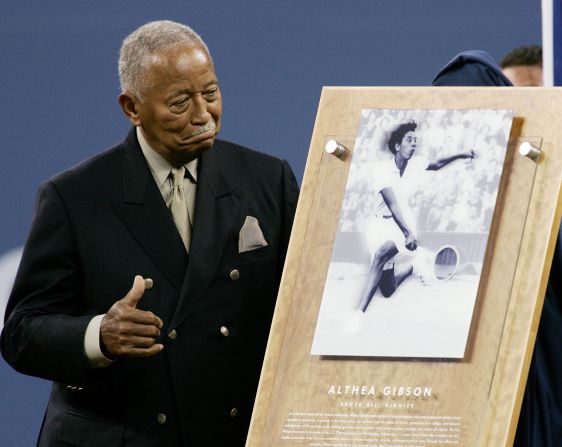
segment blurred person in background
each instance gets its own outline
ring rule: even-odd
[[[511,81],[514,86],[543,86],[542,50],[541,46],[535,45],[516,47],[506,54],[500,61],[500,66],[504,75]]]

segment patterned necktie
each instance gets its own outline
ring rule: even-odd
[[[185,176],[185,167],[183,166],[179,168],[173,168],[171,172],[172,182],[172,189],[169,194],[166,203],[172,214],[174,221],[187,251],[189,252],[189,249],[191,237],[191,224],[186,202],[183,186],[183,180]]]

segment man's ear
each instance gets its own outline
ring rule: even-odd
[[[138,103],[137,99],[128,93],[121,93],[118,98],[118,101],[124,113],[132,124],[135,126],[140,126],[141,122],[138,111]]]

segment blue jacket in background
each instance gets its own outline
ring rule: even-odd
[[[562,283],[561,279],[562,265],[562,239],[559,232],[538,332],[520,415],[514,446],[519,447],[562,447]],[[460,53],[441,69],[432,82],[432,86],[513,86],[505,76],[489,54],[483,51],[475,50]]]

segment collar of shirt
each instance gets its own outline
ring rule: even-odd
[[[166,188],[168,178],[173,165],[164,158],[151,147],[146,140],[140,126],[139,125],[136,129],[137,138],[142,151],[151,172],[161,192],[163,192]],[[186,168],[190,173],[195,181],[197,183],[197,171],[198,159],[195,159],[185,165]],[[186,178],[186,181],[190,182],[190,180]]]

